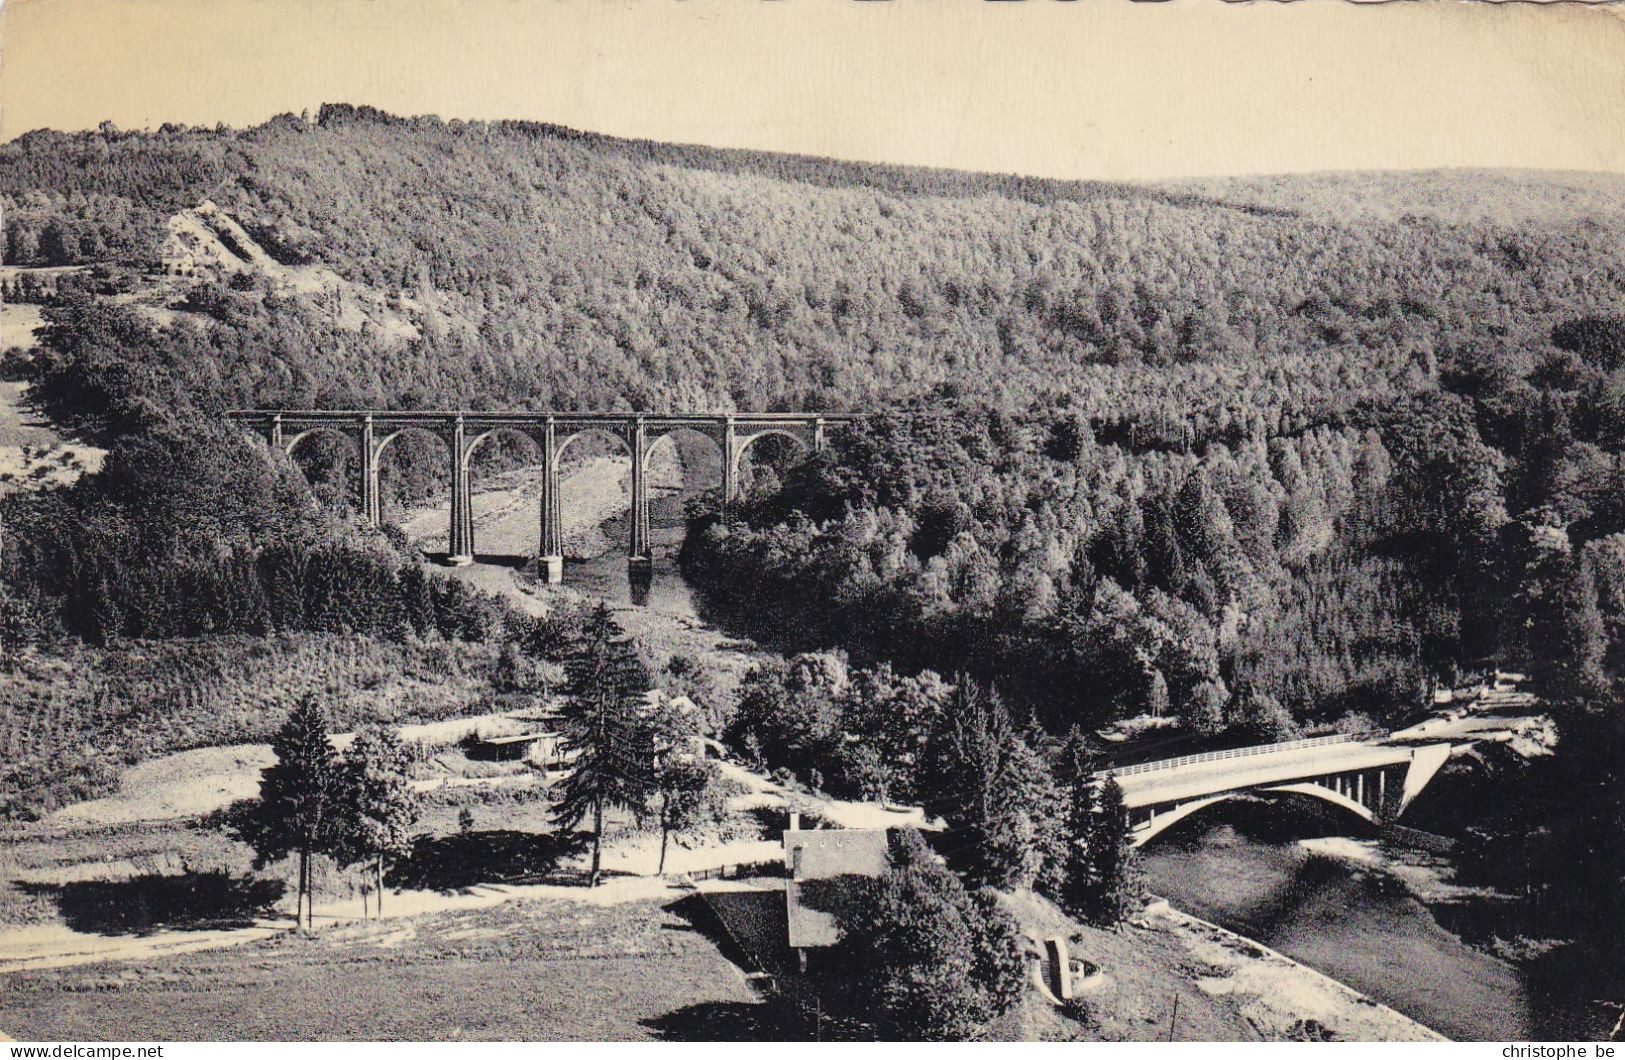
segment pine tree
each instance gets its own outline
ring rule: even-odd
[[[1054,894],[1061,886],[1066,858],[1066,836],[1065,825],[1067,802],[1065,791],[1058,783],[1045,750],[1052,742],[1034,717],[1012,747],[1011,763],[1016,786],[1012,799],[1030,821],[1033,840],[1028,856],[1029,868],[1023,880],[1046,894]]]
[[[1021,799],[1030,778],[1023,774],[1037,758],[1023,745],[1001,700],[962,674],[954,702],[930,746],[925,795],[927,806],[944,817],[954,834],[948,858],[973,885],[1003,887],[1030,883],[1041,861],[1038,827]]]
[[[1098,890],[1093,854],[1098,843],[1096,836],[1099,818],[1098,783],[1075,757],[1068,769],[1065,871],[1058,900],[1064,908],[1076,915],[1085,916],[1092,907]]]
[[[1057,754],[1052,772],[1057,785],[1069,798],[1074,785],[1081,779],[1090,777],[1099,767],[1100,755],[1092,742],[1079,725],[1073,725],[1065,737]]]
[[[359,731],[342,762],[343,800],[343,839],[341,856],[346,865],[367,865],[371,871],[376,897],[376,911],[381,914],[386,862],[410,850],[411,832],[421,813],[421,798],[410,783],[412,753],[396,730],[378,727]]]
[[[589,887],[596,886],[600,879],[603,815],[606,805],[641,812],[653,790],[651,734],[644,715],[651,677],[605,606],[600,605],[586,618],[568,664],[569,696],[560,714],[560,728],[573,757],[555,817],[566,827],[572,828],[591,816],[593,840]]]
[[[316,854],[334,853],[340,842],[341,779],[336,755],[329,740],[325,710],[315,695],[307,695],[300,701],[271,742],[277,761],[263,770],[259,797],[238,822],[238,836],[254,848],[257,868],[291,854],[298,854],[296,924],[302,910],[307,928],[313,925],[313,891],[311,861]]]
[[[1093,922],[1101,926],[1116,926],[1138,907],[1143,897],[1143,886],[1135,856],[1122,789],[1113,777],[1108,777],[1096,792],[1091,822],[1086,832],[1088,893],[1085,897],[1083,912]]]
[[[1148,683],[1148,688],[1146,700],[1146,711],[1154,718],[1161,718],[1166,715],[1169,709],[1170,698],[1166,680],[1160,669],[1152,669]]]
[[[1065,778],[1067,801],[1065,820],[1065,859],[1058,899],[1069,912],[1102,926],[1116,926],[1138,906],[1144,892],[1135,858],[1122,791],[1114,778],[1098,779],[1080,732],[1064,746],[1056,772]]]

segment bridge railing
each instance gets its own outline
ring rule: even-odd
[[[1336,734],[1279,743],[1252,746],[1185,756],[1102,770],[1094,775],[1103,778],[1107,776],[1125,776],[1174,769],[1194,764],[1271,754],[1298,749],[1330,745],[1354,741],[1356,737],[1350,734]]]

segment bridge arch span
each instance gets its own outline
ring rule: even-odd
[[[399,458],[394,462],[388,461],[388,453],[399,448],[396,443],[406,440],[428,439],[430,448],[441,453],[438,458],[425,455],[436,490],[445,484],[455,484],[456,470],[451,466],[453,450],[452,440],[441,431],[428,426],[410,423],[387,423],[374,427],[369,439],[372,452],[364,478],[364,503],[369,521],[375,525],[382,524],[385,507],[385,494],[390,493],[399,501],[397,482],[401,473]],[[456,519],[454,513],[447,517],[445,536],[450,541]],[[428,536],[438,536],[437,531]]]
[[[769,426],[763,427],[740,428],[736,432],[731,454],[725,454],[725,509],[735,500],[734,495],[738,488],[745,456],[758,442],[769,438],[786,440],[799,450],[800,459],[804,461],[812,456],[818,449],[818,438],[814,432],[803,433],[787,428]]]
[[[812,455],[816,448],[815,442],[797,431],[776,427],[753,429],[747,434],[743,429],[739,431],[739,439],[733,455],[734,470],[737,471],[746,453],[758,442],[767,438],[777,438],[786,439],[797,447],[804,458]]]
[[[299,472],[314,495],[322,499],[323,503],[347,510],[358,499],[352,477],[367,466],[364,439],[356,432],[337,426],[317,424],[304,427],[273,442],[280,442],[281,451]],[[329,454],[314,443],[320,440],[337,440]],[[325,463],[330,454],[332,463]]]
[[[471,561],[475,554],[475,535],[473,498],[475,474],[475,456],[494,439],[501,437],[506,440],[519,439],[521,452],[516,454],[519,467],[542,468],[545,478],[547,458],[547,437],[545,431],[537,431],[521,424],[496,423],[478,426],[472,433],[452,436],[451,444],[461,443],[453,476],[453,523],[460,519],[464,522],[460,530],[448,529],[448,541],[455,537],[463,546],[463,552]],[[487,558],[494,561],[522,560],[527,553],[496,552]],[[490,467],[482,467],[482,473],[490,472]],[[499,542],[507,539],[498,535]]]
[[[1233,790],[1191,800],[1151,816],[1149,822],[1138,824],[1130,830],[1134,847],[1143,846],[1186,819],[1212,806],[1233,801],[1244,795],[1271,794],[1289,794],[1318,800],[1353,814],[1368,824],[1375,825],[1380,823],[1376,814],[1358,801],[1327,787],[1311,782],[1302,782],[1265,787]]]
[[[669,448],[681,459],[680,441],[688,441],[696,438],[704,439],[707,456],[696,469],[683,466],[685,483],[693,487],[697,483],[687,474],[691,471],[700,471],[705,483],[697,488],[720,488],[725,484],[723,471],[726,458],[723,441],[711,431],[691,426],[675,426],[650,435],[645,450],[645,461],[651,460],[656,451],[662,447]]]
[[[497,425],[481,430],[465,443],[463,458],[465,468],[471,468],[473,459],[476,453],[486,442],[500,435],[523,439],[528,452],[536,458],[532,462],[537,465],[542,464],[544,459],[543,452],[545,440],[539,439],[530,431],[518,426]]]
[[[360,440],[355,433],[336,426],[314,425],[302,429],[283,438],[282,445],[284,453],[290,457],[295,457],[298,450],[308,441],[318,436],[326,436],[338,438],[343,442],[345,447],[355,455],[360,456],[359,446]]]
[[[1380,823],[1377,813],[1357,800],[1343,793],[1313,782],[1303,782],[1281,785],[1260,789],[1266,792],[1275,792],[1293,794],[1314,798],[1354,814],[1366,822],[1375,825]]]
[[[586,436],[595,435],[611,439],[630,457],[634,455],[632,443],[623,433],[601,426],[584,426],[577,428],[569,428],[559,431],[560,437],[556,440],[553,459],[555,472],[562,464],[564,454],[572,444]]]
[[[380,463],[389,446],[395,441],[405,435],[410,434],[430,437],[446,448],[448,458],[451,454],[452,443],[442,432],[428,427],[410,424],[389,427],[385,432],[375,436],[373,458],[375,464]]]

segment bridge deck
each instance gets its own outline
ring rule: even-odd
[[[227,418],[242,422],[256,422],[280,416],[286,422],[313,422],[349,424],[370,416],[376,420],[409,422],[453,420],[460,417],[470,421],[527,424],[539,424],[548,420],[626,424],[638,422],[707,425],[735,422],[753,424],[811,424],[819,421],[839,425],[859,420],[861,413],[832,411],[776,412],[667,413],[640,411],[492,410],[462,409],[421,409],[399,410],[359,409],[240,409],[227,412]]]
[[[1309,747],[1288,745],[1279,751],[1263,751],[1245,756],[1201,760],[1170,768],[1115,774],[1130,809],[1198,798],[1236,789],[1295,782],[1326,775],[1390,766],[1410,762],[1414,749],[1380,744],[1344,742]]]

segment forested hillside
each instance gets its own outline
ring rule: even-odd
[[[1070,688],[1093,682],[1092,712],[1171,708],[1212,729],[1233,720],[1276,730],[1354,710],[1405,709],[1429,682],[1479,658],[1524,649],[1529,626],[1496,619],[1504,601],[1530,597],[1522,567],[1550,547],[1614,562],[1625,424],[1617,315],[1625,296],[1625,180],[1593,175],[1483,173],[1314,176],[1137,187],[962,174],[615,140],[545,125],[397,119],[360,107],[325,106],[314,121],[287,115],[254,129],[30,134],[0,148],[7,265],[90,265],[51,298],[41,351],[25,369],[46,412],[114,450],[105,473],[7,516],[21,547],[6,557],[17,586],[66,602],[69,627],[92,637],[254,627],[216,586],[249,576],[220,559],[219,541],[265,565],[264,542],[286,538],[300,483],[274,474],[246,487],[237,442],[190,448],[173,417],[209,417],[225,405],[437,405],[686,409],[813,407],[893,411],[750,511],[748,526],[690,558],[718,580],[793,594],[815,620],[800,636],[925,667],[967,663],[1009,686],[1028,681],[1064,724]],[[160,607],[172,566],[195,607]],[[156,481],[176,473],[195,481],[155,504]],[[186,503],[185,530],[154,530]]]
[[[1621,282],[1620,180],[1555,176],[1514,183],[1492,174],[1439,175],[1418,195],[1415,177],[1379,177],[1360,192],[1366,203],[1390,189],[1402,215],[1377,221],[1327,203],[1314,177],[1221,193],[961,175],[618,141],[545,126],[405,120],[329,106],[314,124],[288,116],[251,130],[30,134],[0,149],[8,265],[104,262],[158,269],[171,215],[211,200],[283,264],[318,263],[380,295],[416,326],[416,339],[375,326],[338,327],[330,296],[289,294],[251,272],[167,286],[121,276],[159,320],[207,329],[227,400],[314,404],[421,402],[660,408],[866,406],[950,382],[1022,404],[1042,388],[1072,392],[1099,432],[1168,445],[1302,428],[1341,417],[1353,403],[1421,387],[1464,349],[1526,355],[1566,320],[1613,307]],[[1483,222],[1482,197],[1505,198],[1517,196],[1573,206]],[[1409,212],[1420,197],[1436,208]]]

